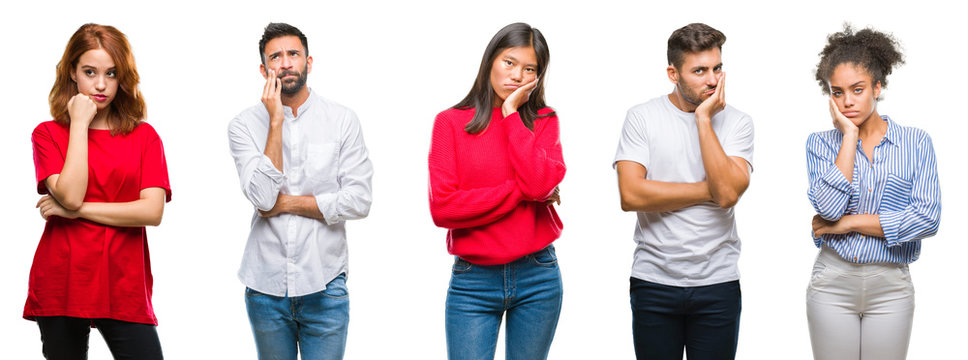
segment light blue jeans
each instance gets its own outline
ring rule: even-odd
[[[342,359],[346,343],[349,315],[349,301],[345,274],[341,274],[329,283],[323,291],[302,296],[292,297],[280,297],[267,295],[246,287],[245,301],[256,344],[259,360],[295,360],[299,352],[303,360]]]
[[[561,278],[554,247],[550,245],[544,249],[506,264],[488,266],[472,264],[456,256],[446,303],[445,315],[448,356],[451,360],[494,359],[500,324],[506,313],[507,320],[505,328],[506,350],[506,360],[531,360],[547,358],[559,318],[563,294]]]

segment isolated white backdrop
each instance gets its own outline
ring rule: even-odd
[[[965,322],[962,262],[968,247],[957,229],[965,216],[962,148],[965,114],[961,105],[966,53],[959,34],[962,9],[932,1],[865,4],[858,2],[745,3],[681,2],[659,4],[594,1],[571,5],[553,2],[478,3],[428,2],[168,2],[161,4],[107,2],[19,2],[5,5],[0,21],[4,42],[0,113],[7,128],[0,133],[0,148],[7,162],[2,180],[2,229],[0,324],[4,359],[41,359],[37,325],[21,319],[29,268],[44,223],[37,212],[30,134],[37,123],[50,119],[46,98],[54,77],[54,68],[70,35],[84,22],[110,23],[126,33],[135,53],[151,122],[164,140],[173,194],[160,227],[148,229],[155,277],[154,300],[164,352],[169,359],[253,359],[254,347],[243,303],[243,287],[235,277],[253,208],[242,196],[226,140],[226,126],[236,113],[258,102],[264,81],[258,72],[257,41],[269,21],[289,22],[307,33],[315,63],[308,84],[319,93],[357,111],[375,169],[373,207],[368,219],[349,223],[351,316],[347,359],[445,359],[443,307],[452,258],[445,253],[445,231],[432,225],[426,200],[426,159],[434,114],[458,102],[470,87],[487,41],[502,25],[523,20],[544,31],[553,57],[545,80],[548,102],[559,112],[567,173],[563,183],[560,213],[566,228],[557,245],[565,288],[564,304],[551,359],[632,359],[628,282],[635,216],[620,210],[612,161],[626,109],[672,89],[665,76],[665,40],[674,29],[691,22],[704,22],[725,32],[724,63],[729,79],[727,102],[752,115],[756,128],[755,168],[750,188],[737,206],[737,220],[744,247],[741,262],[743,298],[739,359],[809,359],[810,353],[803,297],[816,251],[809,237],[810,206],[806,199],[804,140],[810,132],[831,128],[826,102],[812,76],[826,34],[839,30],[843,21],[893,32],[904,46],[908,62],[893,75],[878,109],[903,124],[921,127],[933,136],[945,202],[940,233],[924,242],[922,258],[911,267],[918,295],[910,359],[934,359],[961,353]],[[101,338],[92,335],[91,359],[110,358]]]

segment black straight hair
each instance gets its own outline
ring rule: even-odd
[[[481,61],[478,75],[471,89],[464,99],[452,107],[458,109],[475,109],[474,117],[465,127],[465,131],[472,134],[479,133],[488,127],[492,114],[494,101],[496,94],[490,82],[490,76],[494,61],[504,49],[516,47],[533,47],[537,62],[537,78],[541,79],[546,72],[550,58],[548,46],[541,32],[525,23],[513,23],[506,26],[496,33],[486,48]],[[528,101],[524,103],[518,111],[524,125],[533,131],[534,121],[539,116],[537,111],[546,107],[543,85],[544,81],[539,80],[529,97]],[[555,114],[552,112],[539,117],[549,116]]]

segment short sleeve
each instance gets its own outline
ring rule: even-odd
[[[613,163],[613,168],[618,161],[627,160],[636,162],[642,165],[648,170],[650,166],[650,158],[649,141],[645,121],[640,113],[631,108],[627,114]]]
[[[153,128],[143,122],[140,126],[146,126],[144,140],[145,142],[143,150],[141,168],[141,179],[139,187],[140,190],[153,187],[159,187],[164,189],[166,193],[166,202],[171,201],[171,192],[165,155],[162,141]]]
[[[746,114],[741,114],[736,124],[732,127],[730,132],[724,140],[722,145],[725,155],[732,157],[739,157],[745,159],[752,167],[753,161],[754,133],[754,128],[752,120],[750,116]]]
[[[37,185],[37,190],[39,194],[47,194],[48,190],[46,187],[45,180],[52,175],[58,174],[62,171],[65,161],[64,156],[65,152],[60,151],[63,144],[66,148],[66,142],[60,145],[55,138],[57,136],[50,130],[56,130],[56,123],[50,122],[45,122],[37,126],[34,130],[31,137],[33,150],[33,155]]]

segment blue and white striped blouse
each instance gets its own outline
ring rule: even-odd
[[[878,214],[885,237],[876,237],[853,232],[845,234],[826,234],[814,239],[816,247],[826,244],[846,260],[856,263],[869,263],[884,262],[908,264],[920,257],[920,239],[936,235],[940,221],[941,199],[935,157],[931,139],[925,131],[916,128],[899,126],[887,116],[881,116],[888,126],[884,139],[874,149],[873,162],[869,161],[858,139],[852,178],[849,182],[834,164],[844,136],[836,129],[811,134],[806,142],[807,164],[810,185],[808,196],[816,212],[826,220],[837,221],[844,215],[865,214]]]

